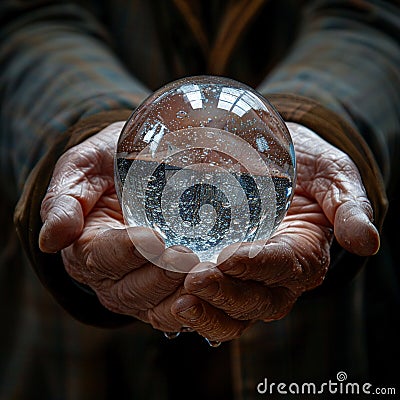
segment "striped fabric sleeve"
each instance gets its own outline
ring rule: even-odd
[[[397,170],[393,166],[398,160],[399,155],[394,153],[399,150],[400,119],[400,2],[396,0],[387,1],[377,0],[320,0],[311,2],[303,17],[301,32],[299,38],[286,58],[261,85],[259,89],[263,94],[284,93],[299,95],[316,101],[339,115],[359,131],[368,144],[378,164],[387,188]],[[323,136],[325,132],[317,132]]]
[[[38,237],[42,224],[40,214],[40,206],[47,189],[58,155],[63,153],[113,122],[127,119],[130,114],[130,110],[112,110],[101,112],[87,118],[83,118],[62,134],[58,138],[32,170],[25,185],[21,196],[15,208],[14,221],[19,238],[29,260],[41,283],[54,297],[57,302],[76,319],[88,324],[101,327],[112,327],[125,325],[135,321],[133,317],[114,313],[102,306],[94,292],[85,289],[69,276],[64,267],[60,252],[51,254],[41,252],[38,243]]]
[[[102,111],[120,109],[134,109],[150,92],[130,75],[125,70],[121,63],[115,57],[107,40],[107,35],[94,16],[81,6],[64,1],[33,0],[29,1],[3,0],[0,4],[0,130],[1,177],[7,177],[8,182],[4,183],[14,198],[20,194],[24,183],[30,171],[44,153],[65,130],[81,119]]]
[[[275,105],[287,119],[305,125],[348,154],[358,167],[374,210],[375,223],[378,228],[382,227],[388,206],[387,195],[396,184],[399,169],[400,107],[400,1],[350,0],[320,0],[311,2],[303,17],[302,26],[298,39],[285,59],[260,86],[258,90],[273,101]],[[334,241],[331,251],[331,263],[327,278],[321,287],[313,291],[313,295],[331,290],[354,277],[365,264],[366,259],[347,253]]]

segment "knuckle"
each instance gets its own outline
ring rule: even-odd
[[[125,303],[121,303],[119,299],[112,295],[109,291],[97,290],[96,289],[96,293],[99,300],[102,305],[109,310],[113,312],[122,314],[133,315],[132,310],[127,308],[124,304]]]
[[[258,293],[256,289],[252,290],[252,292],[243,297],[243,302],[240,304],[235,303],[228,314],[228,315],[237,320],[243,321],[257,319],[268,309],[272,306],[269,296],[268,292],[269,292],[268,288],[263,288],[262,293]]]
[[[145,291],[138,290],[138,288],[133,286],[125,277],[124,279],[117,282],[113,285],[112,291],[114,295],[120,303],[125,305],[131,309],[135,309],[143,311],[147,310],[153,306],[153,302]]]
[[[147,310],[140,308],[133,298],[131,298],[123,286],[109,280],[104,280],[92,286],[94,289],[101,304],[108,309],[113,312],[122,314],[129,315],[145,320],[144,315]]]
[[[86,273],[85,274],[85,269],[80,261],[76,261],[80,259],[76,255],[73,249],[73,245],[61,251],[61,253],[64,266],[65,269],[70,276],[77,281],[84,284],[89,284],[90,280]]]
[[[263,321],[274,320],[278,320],[283,318],[289,313],[302,291],[297,288],[293,290],[287,287],[277,287],[272,290],[271,307],[263,316]]]

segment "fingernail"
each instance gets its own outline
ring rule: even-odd
[[[197,319],[199,317],[200,313],[199,307],[197,305],[193,305],[185,309],[181,310],[177,313],[179,316],[192,321]]]
[[[359,230],[358,231],[359,236],[360,244],[359,254],[363,256],[367,256],[376,254],[379,250],[380,244],[380,238],[378,230],[375,226],[370,220],[366,214],[360,214],[356,217],[359,221],[359,228],[355,227],[355,231]]]
[[[50,221],[46,220],[43,225],[39,233],[39,247],[41,251],[48,253],[55,253],[58,251],[57,250],[53,248],[51,241],[51,235],[50,237],[48,230],[49,226],[49,222]]]
[[[200,262],[195,265],[190,271],[191,274],[197,274],[214,269],[216,266],[217,265],[213,262],[208,262],[208,261],[206,262]],[[199,275],[195,275],[197,276]]]
[[[356,214],[346,219],[345,223],[337,226],[335,230],[336,235],[343,247],[350,252],[355,253],[361,256],[370,256],[375,254],[379,251],[380,245],[380,238],[378,230],[365,214]]]
[[[220,287],[219,283],[214,281],[210,283],[205,280],[200,281],[202,282],[194,282],[184,287],[186,288],[188,292],[198,294],[205,294],[210,297],[211,297],[217,294],[220,288]]]
[[[197,255],[190,250],[183,247],[172,247],[166,248],[159,259],[159,263],[168,270],[177,272],[182,273],[187,273],[198,263],[198,259]]]
[[[211,265],[205,270],[201,270],[201,272],[192,273],[188,275],[185,281],[185,289],[189,292],[204,295],[202,296],[212,297],[218,293],[220,289],[220,280],[222,279],[223,275],[220,270],[215,267],[215,265]]]
[[[368,241],[368,245],[371,256],[377,254],[380,248],[380,236],[378,231],[374,224],[371,222],[368,223],[370,230],[370,238]]]

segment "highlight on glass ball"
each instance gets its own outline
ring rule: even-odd
[[[251,87],[237,81],[217,76],[194,76],[169,83],[152,94],[135,110],[125,125],[119,138],[115,158],[115,184],[126,227],[147,227],[164,240],[166,247],[178,245],[188,247],[203,261],[216,262],[221,250],[229,246],[229,251],[224,251],[225,258],[235,252],[242,242],[251,242],[249,257],[254,257],[277,228],[288,210],[293,195],[296,177],[295,158],[293,144],[288,130],[280,115],[267,100]],[[177,270],[157,262],[157,255],[152,254],[131,234],[131,240],[146,259],[163,268]],[[191,272],[182,265],[180,272]]]

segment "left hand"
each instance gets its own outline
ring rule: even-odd
[[[131,316],[151,324],[155,328],[169,332],[179,331],[182,326],[171,313],[171,304],[182,292],[185,275],[177,271],[182,264],[190,268],[198,263],[198,257],[186,248],[178,247],[165,249],[165,244],[155,232],[145,227],[134,227],[126,229],[114,184],[114,156],[117,140],[125,122],[121,121],[110,125],[63,154],[57,161],[49,188],[42,202],[41,213],[43,224],[39,239],[39,245],[42,251],[48,253],[60,251],[66,271],[75,280],[90,287],[96,294],[100,302],[108,309],[114,312]],[[152,254],[151,260],[157,260],[157,265],[164,265],[166,269],[159,268],[142,255]]]
[[[196,267],[186,277],[184,286],[187,293],[176,300],[171,311],[182,324],[195,330],[201,335],[213,341],[227,341],[238,337],[255,321],[270,321],[279,319],[287,315],[296,301],[303,292],[314,288],[322,283],[327,272],[330,260],[330,248],[334,235],[341,246],[353,253],[363,256],[373,255],[379,250],[379,234],[372,222],[372,209],[356,166],[346,154],[328,143],[307,128],[293,123],[288,123],[296,150],[297,166],[297,183],[292,203],[285,218],[275,233],[254,258],[249,258],[250,243],[245,243],[231,256],[224,260],[224,254],[229,254],[229,247],[221,253],[219,258],[222,262],[207,269],[200,265],[201,272],[196,272]]]

